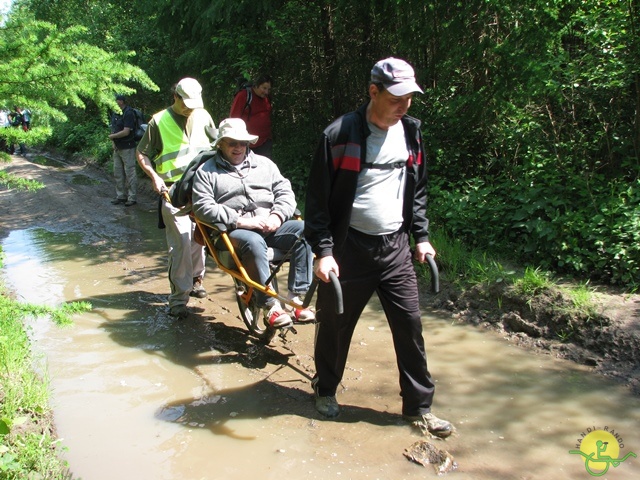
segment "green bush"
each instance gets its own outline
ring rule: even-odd
[[[442,182],[432,185],[430,192],[431,197],[430,216],[434,225],[440,225],[452,236],[471,246],[509,254],[525,265],[535,264],[541,268],[632,288],[637,287],[640,276],[640,181],[632,183],[610,180],[594,176],[588,178],[578,175],[560,176],[555,172],[535,180],[524,174],[519,181],[497,177],[491,184],[485,179],[474,178],[456,185]]]
[[[86,158],[90,158],[101,164],[105,164],[111,157],[112,147],[112,143],[108,138],[109,131],[105,124],[96,119],[92,119],[79,123],[70,121],[56,125],[53,131],[53,135],[49,142],[52,145],[66,153],[72,155],[79,155]]]

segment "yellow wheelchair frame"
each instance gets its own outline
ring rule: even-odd
[[[220,269],[233,278],[237,302],[242,319],[249,332],[265,343],[269,343],[279,330],[283,336],[289,331],[296,333],[295,326],[276,328],[264,324],[263,319],[265,313],[264,308],[257,305],[255,292],[260,292],[275,298],[283,304],[294,309],[300,309],[299,305],[284,297],[278,292],[277,274],[281,266],[286,262],[293,248],[288,252],[274,251],[279,254],[270,259],[271,274],[265,286],[251,279],[232,245],[225,224],[219,224],[211,225],[194,218],[194,220],[204,241],[206,250],[213,258]],[[340,284],[336,276],[332,274],[332,282],[336,291],[338,313],[342,313],[342,300]],[[317,284],[317,278],[315,278],[303,302],[303,309],[309,305]],[[224,243],[226,250],[221,251],[214,246],[219,237]],[[231,258],[224,258],[225,254]],[[305,323],[315,323],[315,321]]]

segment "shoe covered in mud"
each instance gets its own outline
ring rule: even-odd
[[[123,199],[117,198],[113,200],[112,199],[110,203],[114,205],[125,204],[127,200],[125,199]]]
[[[264,321],[266,326],[274,328],[279,328],[291,326],[293,323],[292,319],[282,308],[278,302],[272,306],[265,315]]]
[[[453,432],[454,428],[450,422],[437,417],[431,413],[425,413],[425,414],[414,416],[403,415],[404,419],[412,424],[412,426],[419,428],[423,434],[427,433],[440,438],[447,438]]]
[[[128,200],[124,203],[125,207],[127,207],[132,206],[137,204],[137,201],[133,200]]]
[[[300,306],[300,308],[295,308],[287,304],[285,308],[287,313],[294,318],[294,321],[301,322],[310,322],[315,320],[315,315],[314,311],[310,308],[303,308],[303,301],[300,296],[290,293],[288,297],[290,302],[294,303]]]
[[[311,381],[314,392],[315,407],[318,412],[324,416],[328,418],[334,418],[338,416],[340,412],[340,408],[335,396],[320,396],[318,390],[317,385],[318,381],[318,377],[316,377]]]
[[[183,319],[187,317],[189,315],[189,311],[186,305],[176,305],[169,308],[169,315],[175,317],[179,319]]]
[[[208,295],[202,284],[202,277],[194,277],[193,280],[193,285],[192,289],[189,294],[191,297],[200,298],[204,298]]]

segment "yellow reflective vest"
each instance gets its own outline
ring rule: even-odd
[[[212,140],[207,134],[206,127],[212,123],[209,113],[204,109],[195,109],[191,114],[188,121],[191,125],[189,136],[176,122],[170,112],[167,109],[157,113],[153,117],[158,128],[162,139],[162,151],[154,160],[156,171],[165,182],[172,183],[180,179],[192,159],[201,151],[210,149]]]

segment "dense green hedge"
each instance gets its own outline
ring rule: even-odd
[[[601,176],[587,179],[577,175],[562,179],[551,174],[537,181],[526,176],[518,180],[498,178],[490,180],[476,178],[457,184],[432,181],[430,206],[432,229],[442,228],[450,235],[463,241],[469,245],[503,253],[525,265],[539,266],[545,269],[620,285],[637,286],[640,280],[640,182],[609,181]]]
[[[546,1],[478,0],[439,2],[427,0],[365,1],[331,0],[261,0],[253,2],[193,0],[59,0],[52,2],[21,0],[41,19],[55,23],[62,30],[76,24],[89,26],[85,40],[113,52],[136,51],[133,61],[161,87],[159,94],[143,90],[132,77],[132,104],[150,113],[170,104],[169,86],[183,76],[197,77],[203,85],[205,105],[217,122],[227,115],[238,77],[269,73],[273,78],[274,159],[290,179],[299,197],[303,197],[311,158],[321,131],[333,118],[365,102],[371,65],[387,55],[405,58],[415,67],[417,78],[426,93],[414,97],[410,113],[423,121],[423,133],[429,153],[432,225],[470,244],[505,252],[522,263],[635,288],[640,278],[638,209],[640,168],[640,2],[633,0],[568,0]],[[95,124],[97,113],[83,112],[75,117],[69,112],[70,123],[55,137],[70,150],[81,148],[102,159],[108,154],[105,127]],[[95,125],[95,134],[79,126],[87,122]]]

